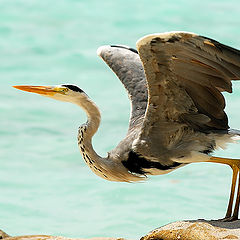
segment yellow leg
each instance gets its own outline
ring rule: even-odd
[[[240,181],[238,184],[238,189],[236,201],[234,211],[232,216],[232,210],[234,197],[236,185],[237,178],[238,172],[240,178],[240,171],[239,173],[240,165],[240,159],[232,159],[216,157],[211,157],[211,159],[207,162],[211,162],[225,164],[229,165],[232,168],[233,172],[232,180],[231,191],[228,206],[226,215],[223,221],[230,221],[237,220],[238,218],[239,207],[240,197]]]
[[[232,214],[232,210],[233,204],[234,196],[236,185],[238,170],[239,169],[235,166],[232,166],[233,173],[232,178],[231,192],[230,194],[228,206],[227,211],[225,218],[225,219],[229,219],[230,218]]]
[[[209,162],[211,162],[224,164],[228,165],[232,167],[233,166],[237,166],[239,170],[240,166],[240,159],[223,158],[219,157],[211,157],[210,160],[206,161]]]
[[[233,220],[237,220],[238,218],[239,209],[240,195],[240,183],[238,183],[238,188],[236,201],[234,210],[233,214],[232,218],[233,216]],[[240,179],[240,171],[239,173],[239,181]]]

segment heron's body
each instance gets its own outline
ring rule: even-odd
[[[230,165],[233,169],[232,190],[226,217],[237,219],[240,194],[238,194],[235,209],[232,216],[232,208],[235,186],[240,166],[239,160],[223,159],[211,156],[212,152],[219,147],[223,147],[227,142],[232,142],[234,137],[240,135],[239,131],[229,129],[227,116],[225,112],[225,100],[221,92],[232,92],[231,81],[240,79],[240,51],[222,44],[214,40],[191,33],[181,32],[169,32],[171,33],[156,34],[145,36],[137,42],[137,50],[124,46],[104,46],[98,49],[98,55],[104,60],[120,79],[127,91],[131,102],[131,113],[128,132],[125,138],[120,142],[116,148],[109,152],[106,158],[100,157],[94,150],[92,146],[92,138],[98,129],[101,118],[100,112],[94,102],[79,88],[73,85],[62,85],[54,87],[15,86],[20,89],[45,95],[55,99],[74,103],[84,109],[88,117],[88,121],[79,127],[78,138],[78,144],[84,160],[95,174],[103,178],[112,181],[122,181],[129,182],[142,180],[148,175],[162,175],[192,162],[217,162]]]

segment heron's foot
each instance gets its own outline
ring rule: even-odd
[[[238,220],[238,217],[234,216],[230,216],[232,217],[226,217],[222,219],[217,220],[219,221],[224,222],[232,222]]]
[[[230,194],[228,206],[226,216],[225,214],[225,218],[219,220],[219,221],[226,222],[230,222],[238,220],[239,207],[240,201],[240,159],[233,159],[217,157],[211,157],[209,161],[209,162],[213,162],[218,163],[225,164],[229,165],[232,169],[233,173],[232,178],[231,192]],[[235,204],[234,210],[231,208],[233,208],[233,204],[235,193],[237,178],[239,179],[237,189]],[[232,212],[233,210],[233,214]]]

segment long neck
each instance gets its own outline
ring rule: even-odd
[[[78,143],[80,151],[85,161],[94,172],[98,170],[101,174],[101,166],[102,158],[97,154],[93,148],[92,143],[92,138],[93,136],[97,131],[99,127],[101,119],[101,115],[99,110],[95,103],[88,98],[86,97],[84,100],[82,99],[77,100],[74,102],[78,105],[86,112],[87,116],[87,122],[82,125],[79,127],[78,136]]]
[[[83,140],[86,142],[90,142],[91,144],[91,140],[93,136],[97,131],[99,127],[101,120],[101,116],[100,112],[98,108],[94,102],[88,98],[86,98],[85,101],[79,102],[78,103],[79,106],[86,112],[87,116],[87,122],[84,124],[80,126],[79,130],[83,130],[82,136],[83,134]],[[95,151],[94,154],[96,154]]]
[[[92,144],[92,138],[98,129],[101,119],[101,115],[99,110],[95,103],[87,97],[83,99],[77,99],[73,102],[80,106],[86,113],[88,118],[87,122],[79,127],[78,136],[78,142],[79,148],[84,160],[93,172],[97,175],[107,180],[114,181],[137,181],[141,180],[141,178],[131,174],[121,163],[108,157],[104,158],[100,157],[94,150]]]

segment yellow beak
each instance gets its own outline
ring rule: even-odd
[[[14,88],[24,91],[31,92],[43,95],[52,96],[59,92],[59,89],[55,87],[47,86],[33,86],[22,85],[18,86],[13,86]]]

